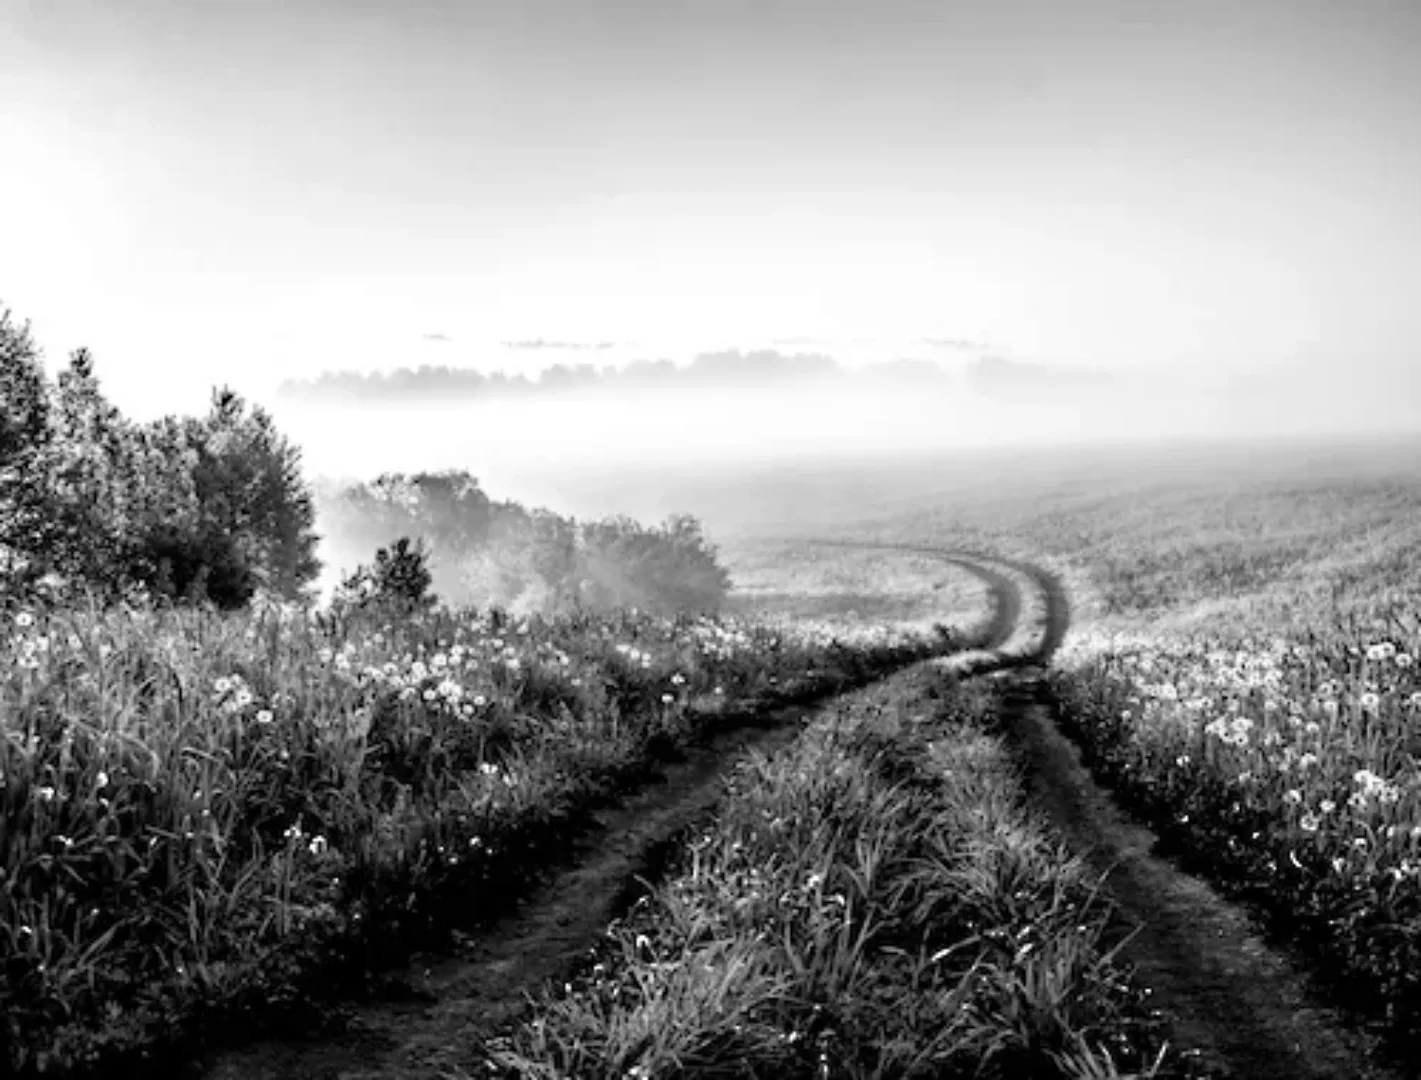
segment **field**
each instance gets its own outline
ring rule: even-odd
[[[1414,1055],[1421,1032],[1421,686],[1420,477],[1416,446],[1322,446],[1197,452],[1039,454],[925,475],[890,474],[835,520],[771,518],[774,477],[741,494],[757,520],[736,522],[734,496],[705,492],[706,517],[737,587],[722,617],[666,619],[637,613],[523,618],[443,610],[395,621],[336,619],[280,607],[227,615],[130,609],[14,612],[5,638],[1,925],[7,960],[0,996],[6,1063],[19,1074],[133,1073],[226,1076],[383,1076],[992,1076],[1403,1075],[1291,1058],[1263,1038],[1285,1018],[1191,1017],[1193,1000],[1124,923],[1145,913],[1085,850],[1030,754],[1029,726],[1060,728],[1119,803],[1157,833],[1159,855],[1197,876],[1262,920],[1277,956],[1299,956],[1323,1000],[1351,999],[1361,1016],[1307,1021],[1335,1045]],[[1070,633],[1040,677],[991,650],[976,679],[949,657],[976,643],[1032,652],[1052,602],[1020,567],[996,566],[997,579],[936,556],[871,546],[879,543],[998,555],[1050,568],[1069,597]],[[800,501],[843,489],[843,476],[796,477]],[[1250,1043],[1268,1050],[1264,1071],[1241,1071]],[[1245,995],[1238,972],[1212,990]],[[1346,1042],[1359,1023],[1377,1039]]]
[[[1415,443],[1275,448],[1097,460],[1088,478],[1063,479],[1061,461],[1043,461],[991,495],[967,486],[837,532],[876,540],[933,541],[1028,552],[1055,565],[1070,586],[1074,615],[1071,636],[1050,677],[1059,726],[1077,743],[1088,766],[1159,837],[1158,849],[1248,907],[1283,946],[1300,953],[1333,1000],[1344,1000],[1402,1056],[1416,1062],[1421,1032],[1421,687],[1416,661],[1421,643],[1421,486]]]

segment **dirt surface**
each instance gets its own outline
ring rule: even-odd
[[[573,968],[633,896],[639,877],[654,880],[677,839],[714,810],[727,771],[753,749],[770,752],[794,739],[815,712],[814,706],[779,709],[688,751],[684,761],[665,767],[659,780],[625,797],[620,806],[600,813],[572,861],[527,900],[519,912],[478,935],[460,938],[457,951],[437,956],[419,956],[393,981],[405,991],[386,1000],[351,1007],[341,1031],[301,1041],[267,1040],[236,1049],[216,1050],[175,1074],[193,1080],[403,1080],[454,1075],[458,1062],[471,1060],[482,1039],[525,1013],[527,993]],[[1010,576],[974,559],[960,559],[947,552],[931,552],[984,581],[993,607],[971,636],[975,646],[956,662],[963,675],[1003,661],[998,652],[1017,632],[1022,602],[1020,588]]]

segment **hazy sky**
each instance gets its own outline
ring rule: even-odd
[[[776,335],[984,338],[1006,356],[1053,361],[1229,364],[1296,357],[1401,362],[1421,339],[1421,61],[1421,2],[1275,0],[895,2],[891,0],[509,0],[502,2],[0,0],[0,299],[30,320],[54,363],[80,343],[95,349],[106,388],[132,414],[201,410],[215,381],[261,394],[286,375],[448,361],[499,338],[631,339],[664,349],[733,345]]]

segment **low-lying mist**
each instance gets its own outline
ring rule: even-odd
[[[860,516],[899,500],[949,488],[987,491],[1018,472],[1063,480],[1085,468],[1099,471],[1111,446],[1137,457],[1152,446],[1162,466],[1179,457],[1172,445],[1242,444],[1245,458],[1267,445],[1346,436],[1380,436],[1415,430],[1405,398],[1359,391],[1319,374],[1272,378],[1262,371],[1250,377],[1142,373],[1085,388],[1016,383],[969,386],[945,380],[919,386],[863,380],[815,385],[610,393],[604,390],[543,395],[528,399],[470,400],[391,405],[309,405],[278,401],[270,410],[280,429],[303,448],[306,475],[322,481],[368,481],[383,473],[466,470],[490,496],[585,519],[623,513],[653,523],[672,513],[696,514],[714,536],[805,526]]]

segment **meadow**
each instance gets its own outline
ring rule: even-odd
[[[475,928],[508,907],[571,842],[592,810],[654,774],[657,761],[700,737],[777,705],[855,686],[904,664],[959,648],[958,632],[862,628],[850,639],[811,623],[612,612],[510,618],[497,610],[329,611],[260,602],[243,612],[128,605],[11,608],[0,644],[5,739],[0,749],[0,917],[6,960],[0,991],[4,1059],[11,1072],[49,1073],[135,1061],[212,1029],[316,1024],[323,985],[356,985],[456,928]]]
[[[8,605],[0,644],[5,735],[0,763],[0,1004],[2,1060],[17,1075],[101,1072],[183,1053],[219,1028],[229,1037],[320,1028],[336,995],[379,995],[384,971],[460,932],[484,930],[559,862],[594,811],[643,784],[679,749],[786,702],[821,700],[966,645],[988,599],[983,583],[926,556],[819,547],[792,536],[989,550],[1047,565],[1067,582],[1074,623],[1049,679],[1065,729],[1122,802],[1156,828],[1169,855],[1250,905],[1406,1053],[1421,1043],[1421,683],[1419,449],[1403,444],[1042,455],[883,480],[832,520],[760,516],[752,530],[706,514],[735,587],[718,617],[666,616],[631,609],[511,615],[498,609],[323,610],[261,599],[230,612],[126,602]],[[1104,1077],[1184,1075],[1165,1028],[1105,943],[1110,904],[1029,807],[993,720],[999,689],[920,671],[823,712],[800,739],[735,771],[714,819],[571,982],[543,990],[536,1015],[485,1046],[483,1064],[516,1076],[730,1075],[733,1062],[754,1062],[765,1076],[1005,1075]],[[776,504],[771,477],[737,496],[762,509]],[[833,471],[795,488],[834,491]]]
[[[1063,727],[1098,777],[1160,836],[1160,849],[1253,910],[1279,942],[1302,953],[1331,996],[1385,1032],[1394,1051],[1413,1060],[1421,1046],[1421,584],[1421,451],[1415,442],[1288,445],[1044,458],[989,490],[966,483],[836,531],[843,537],[970,544],[1033,554],[1059,570],[1072,591],[1073,631],[1050,676]]]
[[[532,1017],[489,1044],[461,1075],[557,1078],[716,1076],[832,1078],[940,1076],[1102,1078],[1188,1076],[1162,1024],[1102,939],[1112,914],[1091,876],[1026,802],[1011,756],[992,726],[994,690],[920,668],[826,708],[794,743],[774,754],[757,754],[734,771],[715,817],[690,839],[672,874],[608,931],[572,981],[545,990]]]

